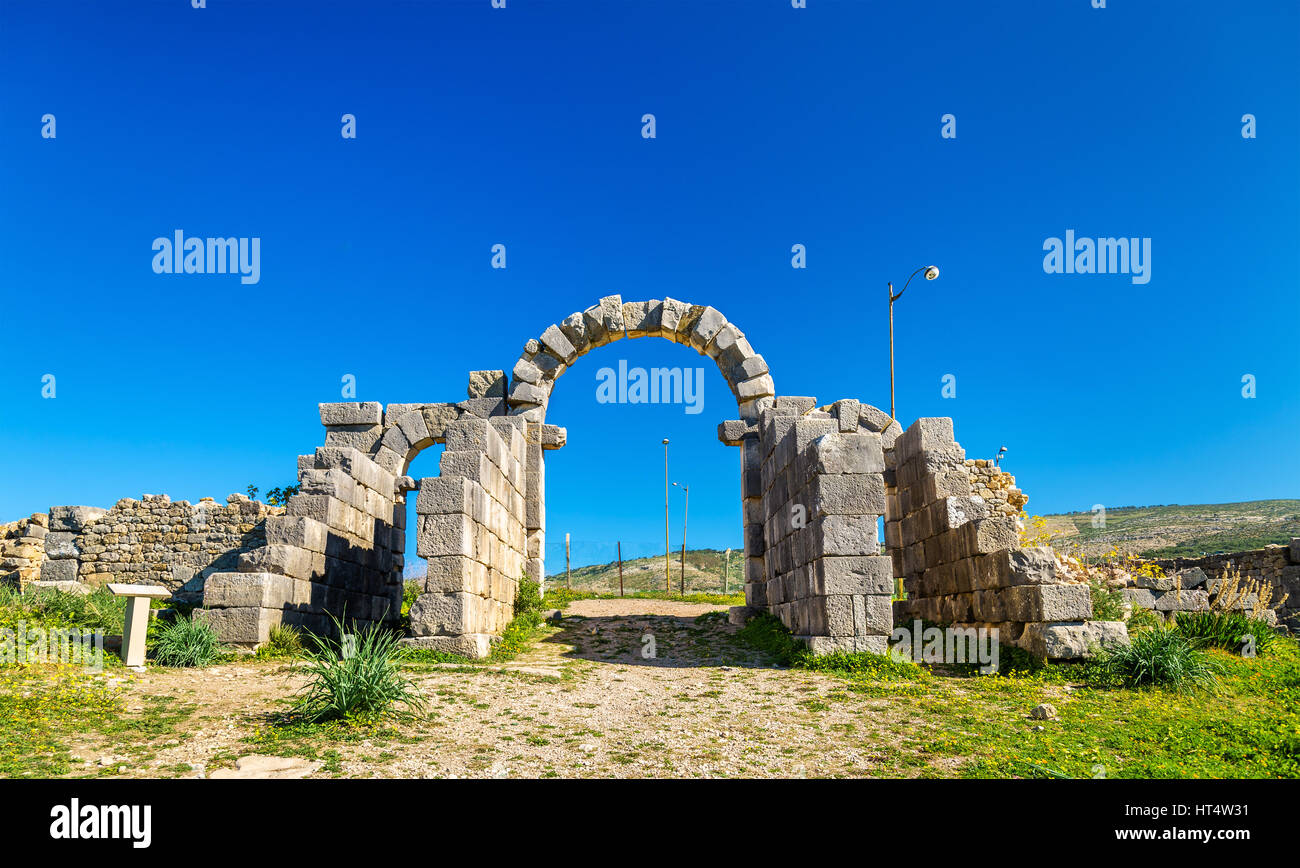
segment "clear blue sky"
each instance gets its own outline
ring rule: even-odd
[[[0,409],[0,520],[67,503],[103,505],[147,492],[188,499],[292,481],[296,457],[322,443],[315,404],[340,399],[340,377],[355,374],[361,401],[459,401],[469,369],[511,367],[526,339],[605,294],[712,303],[743,329],[771,366],[779,393],[889,403],[885,283],[933,261],[943,276],[913,287],[896,308],[899,417],[951,415],[968,456],[991,456],[1002,444],[1035,512],[1300,496],[1300,19],[1295,2],[1130,2],[878,3],[813,0],[801,11],[784,0],[567,0],[424,2],[164,2],[0,2]],[[570,444],[548,462],[549,568],[561,567],[564,531],[573,533],[576,562],[657,551],[662,539],[662,437],[673,439],[671,478],[691,484],[690,544],[739,547],[738,454],[716,442],[715,425],[736,410],[709,360],[662,340],[624,341],[583,358],[558,383],[548,420],[568,427]],[[261,279],[152,273],[152,239],[175,232],[261,238]],[[618,364],[705,367],[705,409],[596,403],[595,372]],[[1076,234],[1152,238],[1152,279],[1043,272],[1044,240]],[[680,542],[681,494],[672,491],[673,546]],[[508,268],[490,268],[490,247],[507,244]],[[794,243],[807,245],[808,268],[789,267]],[[357,139],[340,137],[342,114],[357,116]],[[657,115],[657,139],[641,138],[644,113]],[[940,137],[943,114],[957,116],[957,138]],[[1257,116],[1257,138],[1242,138],[1242,114]],[[57,139],[41,138],[44,114],[56,115]],[[940,397],[943,375],[956,376],[957,398]],[[435,474],[436,456],[423,455],[412,473]],[[41,398],[44,374],[56,375],[57,398]],[[1243,375],[1256,377],[1257,398],[1241,397]]]

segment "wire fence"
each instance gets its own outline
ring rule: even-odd
[[[663,541],[656,544],[642,540],[598,540],[574,538],[559,534],[548,538],[545,563],[548,585],[600,593],[627,594],[650,592],[667,592],[673,594],[710,594],[739,593],[743,591],[743,552],[740,548],[724,549],[687,549],[683,555],[680,545],[670,553],[666,553]]]

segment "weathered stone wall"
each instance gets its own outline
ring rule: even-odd
[[[884,463],[880,434],[857,431],[857,416],[843,421],[822,410],[796,417],[774,407],[761,413],[759,442],[763,453],[761,473],[767,608],[816,653],[837,651],[885,653],[893,625],[890,598],[894,587],[890,558],[880,555],[877,522],[885,512]]]
[[[404,548],[405,511],[396,504],[413,483],[398,478],[353,447],[327,446],[299,459],[300,492],[289,500],[285,515],[268,517],[265,527],[265,545],[239,556],[237,572],[214,573],[206,581],[202,614],[225,642],[252,647],[268,641],[271,628],[282,622],[327,635],[334,632],[331,615],[363,629],[373,623],[395,623],[401,614],[401,552]]]
[[[36,513],[28,518],[0,525],[0,584],[15,586],[21,588],[38,579],[45,556],[44,540],[48,529],[48,514]]]
[[[970,480],[970,494],[982,498],[989,507],[990,514],[995,515],[1019,516],[1028,500],[1027,496],[1016,486],[1014,476],[1000,469],[991,459],[965,459],[964,463]]]
[[[439,477],[420,480],[417,502],[417,553],[429,563],[423,591],[410,610],[412,645],[480,657],[487,655],[493,638],[500,635],[512,618],[519,578],[524,574],[526,557],[525,494],[526,422],[520,417],[498,417],[490,420],[466,419],[448,424]]]
[[[124,498],[108,510],[86,506],[62,506],[5,527],[6,541],[0,547],[1,562],[23,586],[37,583],[67,588],[76,583],[94,588],[108,583],[155,584],[168,588],[179,601],[199,602],[204,578],[211,573],[234,567],[239,556],[264,544],[263,521],[283,510],[250,500],[242,495],[231,495],[224,506],[206,497],[196,504],[185,501],[173,502],[165,495],[145,495],[139,500]]]
[[[954,438],[951,418],[918,419],[897,440],[886,459],[893,471],[895,514],[900,516],[898,543],[892,550],[897,573],[902,577],[907,599],[895,603],[895,615],[901,619],[915,618],[954,626],[997,628],[1000,642],[1016,644],[1042,657],[1078,656],[1092,643],[1119,641],[1123,624],[1087,621],[1092,617],[1091,592],[1086,582],[1076,582],[1058,573],[1056,555],[1047,547],[1021,549],[1016,518],[972,492],[972,480],[963,451]]]
[[[235,567],[240,555],[264,545],[264,520],[283,511],[239,495],[230,495],[224,505],[206,497],[195,504],[185,501],[172,502],[167,495],[144,495],[141,499],[123,498],[107,511],[89,507],[52,507],[49,532],[45,540],[47,557],[41,574],[42,581],[79,581],[95,587],[109,583],[154,584],[168,588],[181,599],[199,600],[204,579],[210,574]]]
[[[1218,580],[1226,573],[1240,572],[1243,579],[1268,584],[1273,590],[1272,600],[1274,604],[1286,597],[1276,617],[1294,630],[1300,630],[1300,538],[1290,540],[1289,545],[1272,545],[1256,550],[1212,555],[1199,558],[1157,559],[1153,561],[1170,574],[1178,573],[1183,576],[1182,587],[1191,589],[1192,594],[1173,595],[1173,576],[1163,580],[1138,577],[1132,578],[1132,587],[1124,591],[1126,597],[1134,604],[1160,612],[1199,610],[1203,594],[1205,607],[1209,607]],[[1184,598],[1196,604],[1196,609],[1174,609]]]

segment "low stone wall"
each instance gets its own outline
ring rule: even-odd
[[[0,583],[21,588],[38,579],[45,556],[45,537],[48,531],[48,514],[36,513],[25,519],[0,525]]]
[[[1256,550],[1212,555],[1198,558],[1157,559],[1153,561],[1171,576],[1177,574],[1183,575],[1183,587],[1191,589],[1190,600],[1199,606],[1202,594],[1207,609],[1218,581],[1225,573],[1240,572],[1244,580],[1266,583],[1273,589],[1272,603],[1286,599],[1277,611],[1277,619],[1294,630],[1300,630],[1300,538],[1290,540],[1289,545],[1272,545]],[[1160,580],[1134,577],[1132,589],[1125,590],[1126,598],[1138,605],[1158,611],[1172,611],[1170,589]]]
[[[177,601],[200,603],[204,579],[212,573],[234,568],[240,555],[264,545],[264,519],[284,510],[232,494],[224,505],[206,497],[196,504],[186,501],[172,502],[167,495],[145,495],[139,500],[124,498],[110,509],[86,506],[53,506],[49,512],[3,526],[0,551],[0,579],[26,587],[35,583],[63,588],[79,585],[97,587],[111,583],[162,585],[172,591]]]

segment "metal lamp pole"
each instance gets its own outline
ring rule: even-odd
[[[669,533],[669,512],[668,495],[669,491],[668,472],[668,447],[669,441],[666,437],[662,442],[664,446],[664,470],[665,492],[665,568],[666,592],[670,592],[671,585],[670,572],[670,563],[671,547]]]
[[[681,576],[680,593],[684,598],[685,560],[685,547],[688,515],[689,509],[689,487],[675,482],[672,485],[681,487],[684,493],[685,497],[683,532],[683,536],[681,552]]]
[[[894,295],[892,282],[888,283],[889,299],[889,344],[890,366],[890,415],[891,419],[895,418],[895,391],[894,332],[893,307],[895,301],[901,298],[912,278],[924,271],[926,280],[936,279],[939,275],[939,270],[935,265],[921,267],[911,274],[900,291]]]

